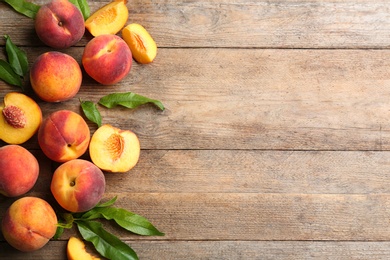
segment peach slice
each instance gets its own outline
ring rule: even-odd
[[[4,96],[4,103],[0,105],[0,139],[10,144],[22,144],[28,140],[36,133],[40,126],[42,121],[42,113],[38,104],[31,98],[24,94],[16,92],[10,92]]]
[[[151,36],[141,24],[133,23],[126,26],[122,31],[122,36],[125,41],[128,45],[132,53],[134,59],[138,62],[142,64],[146,64],[153,61],[157,54],[157,46],[154,40]]]
[[[107,124],[97,129],[92,136],[89,148],[89,151],[92,162],[102,170],[110,172],[126,172],[132,169],[137,164],[140,153],[140,145],[138,137],[131,130],[122,130],[111,125]]]
[[[102,7],[92,14],[85,22],[85,26],[90,33],[94,36],[97,36],[105,34],[115,34],[119,32],[123,28],[126,23],[128,19],[128,9],[126,5],[127,0],[115,0],[110,3]]]
[[[93,256],[86,251],[86,249],[85,245],[83,241],[76,237],[70,237],[67,244],[67,254],[68,260],[100,260],[100,258]]]

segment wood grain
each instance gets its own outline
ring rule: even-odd
[[[140,259],[158,260],[162,259],[171,260],[200,259],[208,259],[225,260],[227,255],[232,259],[255,259],[274,260],[276,255],[279,260],[312,259],[323,259],[348,260],[352,259],[361,260],[373,259],[382,260],[387,260],[390,256],[389,248],[390,246],[388,242],[343,242],[299,241],[295,242],[285,241],[190,241],[192,242],[182,241],[167,242],[161,241],[132,241],[127,243],[137,252]],[[47,245],[48,251],[41,251],[30,253],[27,259],[24,253],[14,253],[14,250],[4,243],[0,243],[0,256],[12,254],[14,260],[38,259],[53,260],[57,260],[59,256],[52,253],[62,254],[66,245],[66,241],[55,241]]]
[[[267,48],[388,48],[390,40],[389,31],[389,11],[390,5],[387,0],[343,1],[333,1],[311,0],[298,1],[292,0],[287,1],[275,0],[242,0],[231,2],[226,0],[190,1],[152,1],[136,0],[129,3],[129,22],[136,22],[144,25],[153,36],[160,47],[199,47],[206,48],[210,47]],[[10,34],[17,44],[41,45],[34,32],[31,20],[7,9],[4,3],[0,3],[0,31]],[[93,12],[108,1],[95,1],[88,1]],[[86,37],[80,42],[80,46],[85,44],[90,37]],[[49,2],[48,0],[33,1],[41,4]],[[15,26],[19,30],[12,30]]]
[[[104,201],[118,195],[117,205],[144,216],[167,235],[163,237],[141,237],[124,232],[115,225],[103,221],[106,227],[135,249],[141,259],[384,259],[390,259],[389,226],[390,101],[389,1],[383,0],[325,0],[268,0],[205,1],[135,0],[128,3],[130,14],[128,22],[137,22],[145,26],[159,45],[157,58],[152,64],[142,65],[134,62],[131,73],[121,82],[113,86],[100,86],[84,73],[82,88],[75,99],[61,103],[42,103],[29,88],[27,93],[37,100],[45,116],[58,109],[67,109],[81,113],[79,99],[96,102],[108,93],[131,91],[162,101],[166,108],[163,112],[152,105],[145,105],[133,110],[122,108],[107,109],[99,105],[104,122],[132,130],[140,137],[142,151],[139,163],[131,172],[123,174],[106,174],[107,185]],[[9,34],[14,43],[26,50],[30,64],[41,54],[52,49],[43,46],[35,34],[32,20],[13,12],[4,2],[0,2],[0,33]],[[12,249],[0,234],[0,259],[66,259],[65,249],[68,237],[79,234],[73,228],[41,250],[27,254]],[[37,184],[27,195],[42,197],[60,210],[49,190],[52,173],[59,166],[42,155],[35,136],[23,145],[32,151],[40,163],[41,171]],[[84,45],[92,38],[87,33],[77,46],[61,51],[70,54],[80,63]],[[0,197],[0,219],[8,207],[16,198]],[[0,99],[8,92],[19,90],[0,81]],[[109,1],[105,0],[90,0],[92,12]],[[0,60],[5,58],[4,39],[0,40]],[[92,134],[97,126],[88,121]],[[41,5],[49,0],[36,0]],[[89,159],[86,153],[82,158]]]
[[[145,67],[135,63],[131,73],[121,84],[113,86],[100,86],[85,75],[80,93],[71,101],[58,104],[40,103],[45,115],[57,109],[68,109],[80,112],[79,99],[97,102],[103,96],[112,92],[121,92],[132,91],[142,95],[161,100],[167,108],[164,112],[152,106],[147,105],[135,110],[117,108],[110,110],[100,107],[104,123],[110,123],[135,132],[139,135],[143,149],[223,149],[320,150],[390,150],[390,112],[388,105],[390,84],[389,61],[390,52],[386,50],[280,50],[224,49],[162,49],[155,63]],[[31,63],[44,50],[26,47]],[[66,51],[80,61],[82,53],[82,47]],[[0,90],[5,93],[15,89],[0,82]]]

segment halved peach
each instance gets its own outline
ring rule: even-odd
[[[139,140],[135,133],[129,130],[122,130],[106,123],[97,129],[92,136],[89,147],[89,151],[92,162],[102,170],[110,172],[126,172],[132,169],[137,164],[140,153],[140,145]]]
[[[119,32],[123,28],[126,23],[128,19],[128,9],[126,5],[127,0],[115,0],[110,3],[102,7],[92,14],[85,22],[85,26],[88,31],[94,36],[98,36],[104,34],[115,34]]]
[[[70,237],[67,244],[67,254],[68,260],[99,260],[101,259],[90,254],[86,251],[86,246],[83,241],[76,237]]]
[[[133,23],[126,26],[122,31],[122,37],[129,47],[132,53],[134,59],[141,64],[145,64],[149,63],[153,61],[157,54],[157,46],[154,40],[146,29],[142,25],[135,23]]]
[[[0,139],[10,144],[22,144],[31,138],[37,131],[42,121],[42,113],[38,104],[32,99],[26,95],[18,92],[11,92],[5,95],[3,104],[0,105]]]

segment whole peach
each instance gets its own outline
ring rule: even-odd
[[[84,19],[82,13],[77,7],[67,0],[53,0],[53,1],[40,7],[40,8],[35,17],[35,29],[38,36],[43,43],[51,47],[58,49],[67,48],[74,45],[81,39],[85,32]]]
[[[37,250],[43,247],[55,234],[57,227],[57,217],[52,207],[45,200],[35,197],[24,197],[13,202],[6,212],[2,220],[1,227],[4,238],[10,245],[19,250],[25,252],[29,252]]]
[[[64,163],[56,169],[53,175],[51,183],[51,191],[55,199],[63,208],[71,212],[84,212],[94,207],[101,199],[105,190],[105,177],[102,171],[92,163],[86,160],[80,159],[76,159]]]
[[[90,130],[85,120],[77,113],[69,110],[60,110],[52,113],[47,117],[46,117],[38,131],[38,142],[44,154],[53,161],[60,162],[65,162],[79,157],[85,153],[88,148],[90,139]]]
[[[38,97],[47,102],[59,102],[68,100],[74,97],[78,92],[80,88],[82,80],[82,74],[80,66],[76,60],[71,56],[67,54],[55,51],[50,51],[40,55],[33,64],[30,71],[30,79],[32,87]]]
[[[37,160],[33,154],[23,147],[19,145],[7,145],[0,148],[0,193],[8,197],[14,197],[22,195],[28,192],[35,184],[37,180],[39,173],[39,164]]]
[[[89,41],[85,47],[82,58],[82,63],[84,68],[88,75],[98,82],[105,85],[114,84],[122,80],[130,71],[132,64],[132,54],[130,49],[124,40],[117,35],[109,34],[105,34],[96,37]]]

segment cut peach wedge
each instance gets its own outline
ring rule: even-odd
[[[104,34],[115,34],[119,32],[125,25],[128,19],[128,9],[126,5],[127,0],[115,0],[102,7],[92,14],[85,22],[85,26],[88,31],[94,36],[98,36]]]
[[[38,104],[32,99],[23,93],[15,92],[11,92],[5,95],[3,104],[0,104],[0,139],[9,144],[22,144],[31,138],[38,130],[42,121],[42,113]]]
[[[122,37],[129,47],[135,60],[140,63],[143,64],[151,63],[157,55],[157,46],[154,40],[145,28],[141,25],[136,23],[132,23],[123,28],[122,33]]]
[[[102,170],[110,172],[126,172],[132,169],[137,164],[140,153],[140,145],[139,140],[135,133],[129,130],[122,130],[106,123],[97,129],[92,136],[89,147],[89,152],[92,162]]]
[[[86,247],[83,241],[76,237],[70,237],[67,244],[67,256],[69,260],[99,260],[101,259],[94,256],[93,256],[86,251]]]

